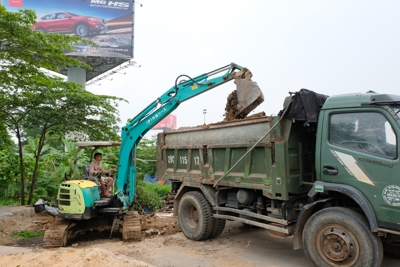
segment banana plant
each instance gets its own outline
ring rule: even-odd
[[[75,179],[79,178],[81,173],[78,173],[78,177],[74,177],[73,166],[74,157],[76,152],[78,148],[74,146],[74,142],[66,139],[62,139],[64,150],[62,150],[55,148],[50,148],[50,152],[44,156],[44,158],[52,168],[52,177],[57,178],[64,177],[64,173]],[[77,160],[77,165],[80,166],[86,163],[87,156],[85,154],[84,150],[81,150],[78,155]],[[80,171],[79,167],[77,171]]]

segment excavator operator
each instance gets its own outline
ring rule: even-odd
[[[117,171],[115,170],[117,169],[105,170],[103,167],[101,163],[102,159],[102,154],[98,152],[99,153],[95,153],[94,158],[95,160],[90,163],[89,171],[89,175],[95,177],[99,178],[101,185],[101,190],[102,196],[109,198],[112,195],[109,193],[112,183],[113,185],[113,178],[111,177],[103,177],[100,175],[105,174],[111,175],[110,174]]]

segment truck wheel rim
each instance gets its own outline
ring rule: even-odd
[[[338,225],[331,225],[325,227],[321,230],[317,236],[317,245],[319,254],[323,256],[327,262],[330,262],[334,264],[340,263],[345,266],[352,266],[357,260],[359,256],[359,246],[356,239],[347,229],[342,226]]]
[[[198,220],[199,220],[197,209],[192,205],[188,205],[187,207],[186,205],[184,212],[185,216],[185,220],[187,224],[190,228],[196,228],[198,224]]]

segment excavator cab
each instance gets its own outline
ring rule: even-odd
[[[74,174],[74,181],[70,178],[63,182],[60,186],[58,196],[59,215],[63,218],[78,220],[87,220],[97,216],[98,212],[102,212],[102,207],[109,206],[109,200],[106,201],[100,198],[100,194],[99,183],[95,177],[90,177],[89,174],[84,172],[82,177],[78,173],[78,168],[77,164],[79,152],[85,148],[91,148],[90,158],[88,164],[93,160],[93,156],[97,149],[102,148],[116,146],[120,146],[121,142],[107,141],[95,141],[93,142],[78,142],[74,144],[78,148],[75,153],[73,166]],[[118,208],[114,210],[111,212],[117,212]],[[84,165],[83,168],[89,165]],[[106,211],[109,212],[110,208]]]
[[[75,153],[74,158],[74,162],[73,167],[75,180],[79,176],[77,171],[78,167],[77,165],[78,155],[81,150],[87,148],[91,148],[91,151],[89,160],[87,164],[88,165],[90,164],[94,157],[95,152],[100,148],[111,147],[115,146],[118,147],[122,144],[120,142],[112,141],[86,141],[82,142],[77,142],[73,145],[79,148],[77,150]],[[84,169],[84,176],[88,176],[88,171],[86,174]]]

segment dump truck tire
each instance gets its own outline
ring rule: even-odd
[[[226,219],[217,218],[213,218],[214,222],[213,221],[213,226],[209,238],[213,238],[219,236],[223,231],[225,227],[226,223]]]
[[[400,243],[396,242],[397,243],[385,242],[385,239],[383,242],[384,255],[391,258],[400,259]]]
[[[368,224],[365,218],[360,214],[350,209],[338,207],[334,207],[321,210],[312,215],[305,225],[303,233],[303,244],[305,253],[308,259],[312,262],[314,266],[362,266],[377,267],[381,266],[383,255],[383,248],[381,239],[376,234],[371,232]]]
[[[182,231],[187,238],[198,241],[203,240],[209,237],[212,231],[213,227],[214,220],[212,216],[212,208],[210,204],[202,193],[197,191],[192,191],[184,194],[181,199],[179,204],[178,213],[179,222],[181,226]]]

